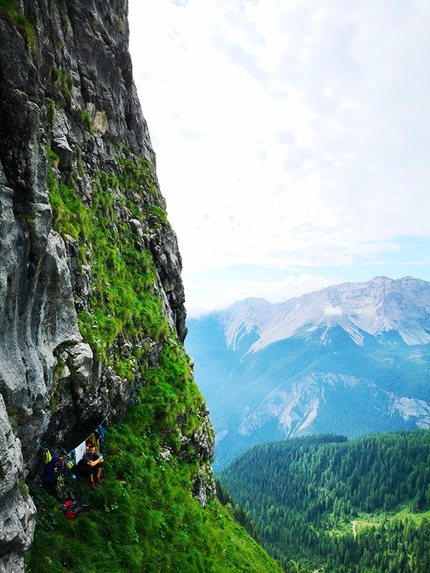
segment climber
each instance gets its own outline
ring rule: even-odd
[[[87,446],[87,453],[83,456],[82,460],[82,464],[81,475],[89,475],[91,488],[93,491],[96,487],[96,483],[102,486],[101,478],[101,474],[103,467],[103,463],[104,459],[102,455],[98,454],[95,450],[95,446],[90,443]],[[95,470],[95,478],[94,475],[94,468]]]

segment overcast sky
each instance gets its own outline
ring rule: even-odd
[[[169,219],[179,238],[188,314],[193,317],[252,295],[275,302],[344,281],[365,281],[381,274],[393,278],[408,276],[430,280],[430,1],[420,0],[130,0],[131,47],[136,85],[157,157],[157,174],[167,203]]]

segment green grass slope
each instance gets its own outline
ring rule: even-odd
[[[77,497],[92,505],[92,509],[72,520],[66,518],[59,506],[68,489],[61,495],[50,495],[43,487],[31,490],[39,510],[34,543],[26,559],[27,573],[123,573],[127,572],[224,573],[234,571],[246,571],[254,573],[281,572],[280,568],[230,515],[217,499],[211,499],[205,509],[191,494],[191,482],[201,467],[197,456],[191,446],[181,457],[176,420],[179,414],[186,417],[191,432],[196,425],[196,406],[202,399],[191,377],[187,358],[180,344],[167,344],[158,367],[149,372],[147,382],[140,391],[139,402],[129,413],[125,422],[112,428],[106,437],[106,473],[103,486],[92,492],[87,482],[73,481],[71,487]]]

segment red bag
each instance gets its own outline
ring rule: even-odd
[[[80,500],[76,498],[72,492],[70,492],[70,497],[65,503],[61,505],[61,509],[65,512],[66,517],[70,519],[75,519],[78,514],[84,511],[89,511],[91,507],[90,505],[84,503]]]

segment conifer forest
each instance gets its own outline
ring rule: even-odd
[[[368,436],[350,442],[339,436],[312,436],[255,446],[234,460],[220,475],[220,499],[240,507],[245,518],[252,523],[258,537],[264,548],[281,563],[285,571],[315,571],[327,573],[382,573],[387,571],[419,573],[428,573],[430,565],[430,430],[418,430]]]

